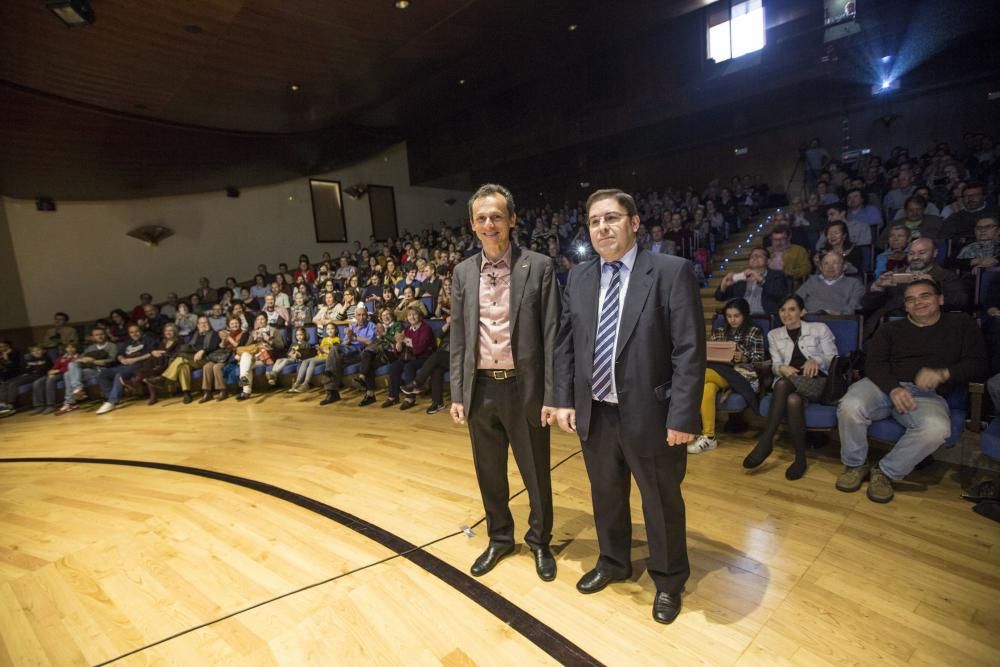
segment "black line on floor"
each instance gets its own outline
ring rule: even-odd
[[[306,509],[338,523],[393,551],[395,555],[319,582],[311,584],[164,638],[106,661],[99,665],[106,665],[157,645],[269,603],[399,557],[403,557],[450,586],[494,615],[562,664],[579,665],[597,665],[602,664],[567,638],[497,593],[453,566],[398,536],[347,512],[294,492],[263,482],[220,472],[187,466],[155,462],[97,458],[65,457],[19,457],[0,459],[0,463],[71,463],[117,465],[161,470],[182,473],[229,483],[263,493]],[[462,533],[457,532],[428,543],[430,544]],[[576,452],[554,466],[558,466],[576,454]]]

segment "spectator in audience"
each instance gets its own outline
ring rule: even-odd
[[[76,329],[68,324],[69,320],[69,316],[64,312],[57,312],[54,316],[54,326],[46,330],[43,337],[43,347],[46,349],[57,349],[69,342],[78,342],[78,335]]]
[[[444,377],[449,370],[450,362],[450,336],[449,332],[451,320],[448,315],[442,328],[440,345],[434,351],[422,364],[413,381],[401,387],[402,393],[414,399],[419,393],[420,389],[429,381],[431,392],[431,404],[426,411],[427,415],[436,414],[444,409],[443,397]]]
[[[268,296],[272,297],[275,305],[287,309],[290,305],[289,295],[283,290],[283,284],[279,275],[271,284]]]
[[[836,193],[829,191],[829,186],[825,181],[821,180],[816,184],[816,192],[822,205],[827,206],[834,204],[839,203],[840,199]]]
[[[236,397],[236,401],[242,401],[250,398],[252,391],[253,369],[259,366],[272,365],[279,352],[283,350],[283,339],[275,327],[270,324],[266,313],[260,312],[256,317],[246,345],[236,350],[237,358],[239,365],[239,379],[242,390]]]
[[[655,253],[659,253],[677,255],[677,247],[676,243],[664,237],[664,231],[662,226],[657,224],[652,226],[644,247]]]
[[[199,279],[199,287],[195,292],[198,296],[201,303],[206,304],[215,304],[218,300],[218,295],[216,290],[210,286],[210,281],[206,276]]]
[[[240,322],[242,331],[250,331],[250,323],[254,316],[254,312],[248,312],[246,308],[243,304],[234,304],[231,309],[229,317],[236,317]],[[228,319],[227,317],[226,322],[228,327]]]
[[[382,404],[383,409],[399,403],[401,385],[412,382],[417,372],[434,350],[434,335],[430,327],[424,320],[424,312],[412,305],[405,311],[408,324],[403,331],[396,334],[395,344],[396,358],[391,364],[388,397]],[[400,406],[400,410],[407,410],[415,405],[415,396],[407,395]]]
[[[191,306],[191,311],[196,315],[202,315],[209,311],[209,308],[202,304],[200,297],[197,294],[193,294],[187,299]]]
[[[341,284],[345,284],[352,276],[356,275],[356,267],[350,264],[347,257],[340,257],[338,268],[332,277],[336,280],[341,282]]]
[[[907,248],[909,241],[910,234],[909,230],[904,224],[894,223],[887,230],[887,248],[876,256],[874,274],[876,279],[886,272],[900,271],[905,270],[908,262]]]
[[[443,278],[441,293],[435,308],[435,317],[439,319],[446,319],[450,317],[452,305],[452,280],[450,276]]]
[[[844,259],[844,272],[850,275],[857,275],[867,268],[862,266],[863,262],[860,247],[853,243],[845,221],[841,220],[836,220],[828,223],[817,245],[817,251],[814,255],[814,262],[818,270],[822,257],[832,252],[839,253]]]
[[[190,403],[191,381],[192,369],[204,368],[209,361],[209,355],[219,348],[219,334],[212,329],[206,316],[199,316],[196,321],[196,328],[189,341],[181,345],[166,367],[159,378],[149,378],[147,382],[152,400],[155,396],[155,391],[161,387],[161,380],[178,383],[186,399],[186,403]],[[203,396],[199,403],[207,402],[211,395],[211,382],[203,379]],[[203,375],[206,379],[211,374],[204,371]],[[206,382],[209,389],[205,390]]]
[[[965,186],[962,196],[962,210],[953,213],[946,219],[944,227],[943,238],[955,240],[961,245],[974,237],[974,228],[977,221],[980,217],[987,216],[996,219],[1000,214],[1000,208],[987,202],[983,184],[979,182],[970,182]]]
[[[93,327],[91,334],[91,342],[85,347],[82,355],[69,363],[67,371],[64,376],[65,384],[65,392],[64,403],[56,413],[62,415],[77,409],[77,402],[87,397],[83,384],[97,379],[100,372],[111,367],[115,362],[118,355],[118,345],[110,341],[104,328],[100,327]]]
[[[202,386],[204,394],[200,402],[206,402],[213,391],[217,391],[215,399],[221,401],[227,399],[227,387],[224,376],[224,368],[226,364],[233,360],[236,350],[245,345],[250,333],[244,329],[239,318],[235,317],[229,317],[226,328],[218,332],[219,340],[218,348],[206,354],[208,360],[203,367]]]
[[[395,284],[395,289],[397,296],[401,296],[405,287],[411,287],[414,294],[419,294],[420,284],[416,279],[416,268],[412,265],[407,265],[405,268],[404,278]]]
[[[735,298],[744,298],[749,304],[750,312],[755,315],[772,315],[777,314],[779,302],[790,291],[790,282],[782,271],[767,269],[768,251],[760,247],[751,249],[748,259],[748,268],[744,271],[727,273],[723,278],[715,293],[715,299],[721,302],[728,302]]]
[[[383,275],[384,284],[394,288],[399,281],[403,279],[403,273],[397,268],[396,261],[391,257],[386,258],[385,269]]]
[[[988,215],[979,217],[975,224],[974,231],[976,240],[963,247],[957,256],[956,266],[963,274],[977,273],[983,269],[992,268],[998,265],[997,255],[1000,251],[1000,244],[997,239],[998,235],[998,217]]]
[[[294,329],[292,344],[287,349],[286,356],[275,360],[271,371],[265,373],[269,386],[275,386],[277,382],[278,376],[285,367],[290,364],[298,363],[315,355],[314,347],[308,341],[308,335],[304,327],[299,326]]]
[[[154,304],[146,304],[144,307],[144,316],[140,320],[136,321],[144,335],[150,335],[156,338],[160,337],[165,326],[171,322],[159,312],[159,307]]]
[[[940,288],[933,280],[921,278],[905,286],[904,299],[907,317],[887,323],[872,338],[866,349],[865,378],[851,385],[838,406],[837,416],[844,470],[836,482],[836,489],[847,492],[857,491],[868,478],[868,499],[884,504],[894,498],[893,481],[901,481],[924,459],[944,443],[951,433],[950,411],[944,397],[951,389],[986,375],[987,361],[982,339],[974,321],[965,314],[942,313],[944,298]],[[868,426],[874,421],[889,417],[894,419],[907,430],[886,456],[868,468]]]
[[[422,297],[429,297],[431,300],[432,307],[436,309],[440,294],[443,281],[450,275],[450,271],[447,266],[438,266],[429,278],[420,282],[420,287],[418,294]]]
[[[911,197],[921,197],[925,203],[923,213],[929,216],[941,217],[939,209],[931,199],[929,189],[925,186],[920,185],[914,189],[914,193]],[[905,207],[895,213],[894,220],[901,220],[906,216]]]
[[[749,406],[756,408],[759,380],[753,364],[764,360],[764,342],[762,330],[754,324],[751,318],[749,302],[741,298],[734,298],[727,302],[724,309],[726,324],[713,330],[710,341],[730,341],[736,344],[735,356],[728,365],[709,361],[705,375],[705,383],[701,406],[702,431],[699,437],[687,445],[688,454],[699,454],[717,448],[716,427],[716,400],[719,392],[733,389],[746,399]]]
[[[325,405],[337,402],[341,399],[339,391],[342,384],[344,367],[349,363],[353,363],[359,359],[363,349],[375,339],[375,326],[369,319],[367,310],[363,308],[357,308],[355,314],[355,322],[344,329],[344,335],[341,343],[333,346],[326,357],[324,386],[327,394],[320,404]]]
[[[849,210],[847,206],[839,202],[831,205],[827,208],[827,226],[833,222],[843,222],[847,230],[850,237],[855,245],[872,245],[872,240],[871,229],[868,224],[859,220],[850,220],[848,212]]]
[[[254,284],[250,289],[250,296],[254,299],[263,299],[266,295],[270,293],[270,289],[268,285],[265,281],[265,276],[259,273],[254,276]]]
[[[143,293],[139,295],[140,303],[133,308],[128,318],[128,322],[136,322],[144,318],[144,309],[145,306],[152,303],[153,299],[152,295],[148,293]]]
[[[78,357],[79,344],[76,340],[66,342],[63,346],[61,355],[55,361],[44,377],[38,378],[33,384],[33,400],[34,414],[52,414],[56,408],[56,392],[57,384],[64,379],[70,363]],[[68,386],[68,382],[64,382],[64,386]]]
[[[323,331],[329,324],[337,322],[336,311],[339,305],[336,301],[335,296],[332,292],[328,292],[323,295],[321,304],[317,310],[313,317],[313,322]]]
[[[790,243],[789,230],[786,226],[775,226],[767,237],[770,243],[769,257],[767,265],[770,270],[780,271],[796,282],[801,282],[811,273],[811,269],[808,251],[804,248]]]
[[[167,302],[160,307],[160,314],[164,316],[168,321],[172,321],[175,319],[178,302],[178,295],[174,292],[169,292],[167,295]]]
[[[182,338],[186,338],[196,330],[198,317],[190,312],[190,308],[186,302],[178,302],[176,309],[176,313],[174,317],[174,323],[177,328],[178,333]]]
[[[0,417],[14,414],[18,390],[22,385],[33,384],[40,379],[44,380],[46,374],[52,363],[42,346],[38,344],[33,344],[29,347],[29,351],[18,359],[16,354],[8,341],[0,342],[0,369],[0,375],[3,379],[0,383]]]
[[[806,470],[805,443],[806,434],[805,407],[808,401],[817,401],[822,394],[830,364],[837,353],[834,336],[826,324],[801,320],[805,312],[803,300],[797,295],[790,295],[782,302],[779,313],[783,326],[768,332],[769,349],[772,359],[772,368],[775,378],[772,400],[765,428],[756,445],[743,461],[743,467],[749,469],[759,467],[773,451],[773,439],[782,420],[786,415],[795,455],[794,461],[785,472],[786,479],[796,480],[802,477]]]
[[[227,327],[228,318],[221,305],[216,302],[211,308],[207,317],[208,320],[212,329],[219,332]]]
[[[355,312],[358,306],[354,292],[348,290],[343,292],[342,301],[334,306],[332,312],[332,316],[336,322],[350,322],[354,320]]]
[[[925,214],[924,210],[925,202],[918,194],[906,199],[903,210],[904,216],[901,221],[908,228],[910,240],[917,238],[929,238],[933,240],[945,240],[944,222],[937,216]],[[878,240],[878,247],[886,247],[888,230],[887,228],[880,236]]]
[[[315,282],[317,275],[315,271],[311,267],[307,261],[300,261],[298,264],[298,268],[292,276],[292,282],[296,282],[301,276],[307,283],[311,284]]]
[[[309,390],[309,384],[319,363],[323,363],[331,348],[339,342],[336,324],[327,324],[324,337],[322,328],[317,328],[317,334],[322,337],[316,346],[302,346],[298,339],[294,348],[294,356],[298,356],[299,365],[296,376],[288,393],[301,393]]]
[[[831,251],[824,254],[820,262],[820,274],[812,274],[796,292],[803,299],[806,312],[834,315],[850,315],[860,309],[865,290],[864,286],[858,278],[845,275],[845,258],[840,252]]]
[[[846,198],[847,210],[846,219],[851,237],[856,239],[856,242],[862,245],[871,245],[873,227],[876,233],[883,223],[882,214],[878,208],[866,203],[862,188],[854,187],[847,191]],[[859,234],[861,225],[868,230],[868,242],[864,243],[861,239],[867,238]]]
[[[179,354],[183,345],[178,335],[176,325],[169,323],[163,327],[163,336],[159,343],[150,351],[150,358],[145,361],[136,375],[146,385],[149,395],[148,405],[154,405],[158,400],[158,391],[166,386],[166,379],[162,376],[175,360],[180,358]],[[190,382],[190,377],[186,387],[182,386],[183,403],[188,404],[192,402]]]
[[[422,318],[426,319],[428,312],[426,307],[421,300],[415,297],[415,292],[412,287],[408,286],[403,289],[401,297],[395,306],[394,311],[396,319],[403,322],[407,321],[406,310],[412,306],[418,308],[421,312]]]
[[[97,379],[105,399],[95,414],[100,415],[106,414],[115,409],[121,399],[121,395],[125,387],[125,382],[133,377],[140,370],[140,364],[150,358],[153,347],[152,342],[143,336],[143,332],[140,326],[134,322],[128,325],[129,340],[124,343],[117,358],[118,366],[105,365],[97,374]]]
[[[405,328],[405,324],[395,319],[393,311],[388,308],[381,308],[378,314],[379,321],[376,327],[376,337],[361,353],[359,374],[354,380],[358,387],[364,394],[359,406],[363,407],[375,403],[375,373],[378,367],[394,362],[398,356],[396,349],[397,334],[402,334]]]
[[[883,316],[904,314],[904,294],[906,285],[922,277],[929,277],[938,285],[944,297],[945,310],[961,310],[967,306],[967,296],[959,277],[951,271],[946,271],[934,262],[938,251],[930,238],[919,238],[911,241],[908,253],[908,265],[905,271],[886,272],[870,285],[862,301],[862,306],[865,316],[865,338],[870,337],[878,327]]]
[[[268,294],[264,300],[264,307],[261,312],[266,318],[269,326],[273,328],[284,328],[290,319],[290,316],[287,307],[280,307],[276,305],[274,294]]]
[[[293,304],[290,309],[289,314],[289,325],[293,327],[303,327],[307,324],[312,322],[312,310],[310,306],[306,304],[305,296],[301,291],[297,291],[293,297]]]
[[[362,292],[362,299],[368,307],[369,310],[376,309],[381,306],[382,298],[382,294],[383,288],[380,273],[374,272],[369,275],[367,283]]]
[[[114,309],[109,314],[108,320],[105,326],[107,339],[116,342],[121,342],[127,339],[128,314],[122,309]]]
[[[896,212],[903,207],[906,201],[914,192],[914,186],[912,182],[912,173],[908,170],[901,169],[894,186],[883,198],[883,205],[884,219],[889,220],[893,219]]]

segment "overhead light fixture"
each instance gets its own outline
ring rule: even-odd
[[[66,26],[71,28],[87,26],[95,22],[96,16],[88,0],[47,0],[46,7],[62,21]]]
[[[397,9],[404,9],[408,8],[410,4],[409,0],[396,0],[394,4]]]
[[[568,26],[568,31],[572,32],[577,30],[578,26],[577,24],[571,24],[569,25]]]
[[[297,92],[300,90],[300,86],[294,83],[289,86],[289,87],[292,92]]]
[[[458,81],[458,85],[465,85],[466,81],[465,79],[459,79]]]
[[[173,230],[161,225],[146,225],[128,231],[126,235],[144,242],[148,247],[155,247],[163,240],[173,235]]]
[[[368,188],[367,184],[358,184],[344,189],[344,193],[352,200],[358,200],[368,192]]]

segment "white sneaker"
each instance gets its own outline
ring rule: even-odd
[[[694,441],[689,444],[687,448],[689,454],[700,454],[718,447],[717,438],[704,435],[701,435]]]
[[[95,414],[102,415],[110,412],[115,409],[115,404],[108,402],[104,402],[97,410]]]

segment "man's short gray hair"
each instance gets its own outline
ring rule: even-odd
[[[476,200],[495,195],[499,195],[505,199],[508,216],[513,216],[515,213],[515,208],[513,196],[509,190],[503,186],[498,184],[488,183],[480,186],[468,201],[468,206],[469,218],[472,219],[472,214],[473,204]]]

